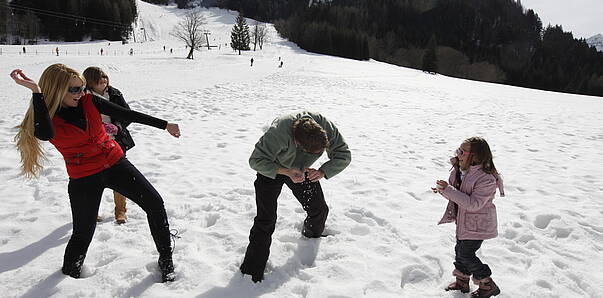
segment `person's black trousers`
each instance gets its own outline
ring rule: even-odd
[[[150,183],[126,158],[123,158],[113,166],[97,174],[81,178],[69,180],[68,190],[71,207],[73,224],[73,231],[65,251],[62,272],[73,277],[79,277],[81,267],[96,227],[96,219],[103,191],[106,187],[112,189],[124,195],[141,207],[146,213],[151,233],[157,249],[161,255],[171,254],[171,244],[168,220],[162,198]]]
[[[467,275],[473,275],[474,279],[478,279],[480,280],[490,276],[492,273],[488,265],[482,263],[480,259],[476,256],[476,252],[481,246],[484,240],[458,240],[457,238],[457,243],[455,247],[455,251],[456,255],[454,264],[456,269]]]
[[[283,184],[285,184],[290,188],[297,199],[302,205],[307,214],[304,224],[304,230],[301,232],[307,237],[320,237],[324,229],[328,213],[328,208],[319,182],[311,182],[308,180],[302,183],[293,183],[291,179],[284,175],[277,175],[275,179],[269,178],[258,173],[257,178],[254,184],[256,197],[257,214],[250,232],[249,241],[244,260],[240,268],[242,273],[251,275],[254,282],[261,281],[270,252],[271,238],[274,231],[277,217],[277,199],[280,194]]]

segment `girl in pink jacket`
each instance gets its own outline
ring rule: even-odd
[[[473,274],[473,282],[480,287],[471,293],[471,297],[478,298],[491,297],[499,294],[500,290],[491,278],[491,271],[488,265],[482,263],[476,254],[483,241],[497,236],[497,222],[496,207],[492,202],[499,187],[500,195],[504,196],[502,181],[493,163],[491,151],[487,142],[479,137],[471,137],[463,142],[456,152],[456,156],[451,159],[453,169],[449,178],[449,182],[438,180],[433,191],[439,193],[449,201],[446,211],[439,224],[452,222],[456,222],[456,235],[455,258],[453,274],[457,280],[449,285],[445,291],[458,290],[464,293],[469,292],[469,277]]]

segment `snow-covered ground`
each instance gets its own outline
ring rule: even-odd
[[[437,225],[447,201],[429,191],[435,180],[448,178],[448,158],[465,138],[476,135],[485,137],[493,150],[495,162],[505,179],[507,197],[495,199],[499,214],[499,238],[485,241],[478,256],[490,265],[504,297],[603,297],[603,219],[603,132],[601,128],[602,98],[563,94],[456,79],[372,61],[357,61],[308,53],[278,37],[271,25],[270,38],[263,50],[238,55],[227,47],[235,13],[216,9],[205,10],[212,44],[222,46],[196,53],[195,61],[186,60],[184,46],[168,34],[183,11],[139,2],[140,24],[147,32],[147,42],[122,45],[117,42],[66,43],[28,46],[26,55],[18,54],[22,46],[1,46],[0,65],[0,203],[0,297],[382,297],[467,297],[441,290],[452,280],[455,236],[453,225]],[[27,90],[14,84],[7,74],[15,67],[37,79],[46,66],[59,61],[80,70],[94,64],[107,70],[113,85],[120,89],[133,108],[180,124],[183,137],[174,140],[166,132],[136,124],[130,127],[137,146],[127,153],[130,160],[147,176],[164,198],[172,228],[180,230],[174,257],[178,280],[162,285],[156,264],[157,256],[143,211],[132,203],[128,204],[129,221],[123,225],[114,224],[112,191],[106,190],[100,209],[106,220],[98,225],[85,262],[84,278],[77,280],[63,276],[59,271],[66,242],[71,234],[71,218],[66,188],[68,180],[60,154],[46,142],[49,160],[40,179],[28,181],[18,176],[19,158],[12,139],[31,98]],[[285,186],[279,201],[278,219],[265,281],[256,285],[238,272],[255,212],[253,181],[255,175],[246,162],[265,125],[278,115],[304,109],[319,111],[335,122],[352,149],[353,162],[343,173],[322,183],[330,211],[326,238],[311,241],[300,237],[304,211]],[[57,45],[62,51],[59,57],[50,53]],[[101,46],[110,56],[98,56]],[[277,68],[279,56],[284,62],[283,68]],[[135,56],[126,54],[133,47]]]
[[[603,52],[603,34],[598,34],[586,39],[586,41],[590,46],[594,46],[597,50]]]

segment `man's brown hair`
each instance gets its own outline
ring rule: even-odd
[[[311,118],[304,118],[299,119],[294,122],[293,127],[293,134],[296,142],[301,146],[303,150],[308,152],[315,153],[320,152],[327,148],[329,143],[326,131],[315,121]]]

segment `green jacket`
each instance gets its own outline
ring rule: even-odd
[[[309,153],[304,151],[296,145],[293,135],[293,123],[298,119],[305,117],[311,118],[324,128],[327,133],[329,144],[328,148],[325,150],[330,160],[323,164],[319,169],[325,173],[325,178],[330,179],[347,167],[351,161],[351,154],[347,145],[334,124],[318,113],[303,111],[298,113],[280,117],[274,120],[269,128],[259,140],[249,160],[250,167],[263,175],[270,178],[275,179],[279,167],[290,169],[294,168],[302,170],[312,165],[321,155]]]

